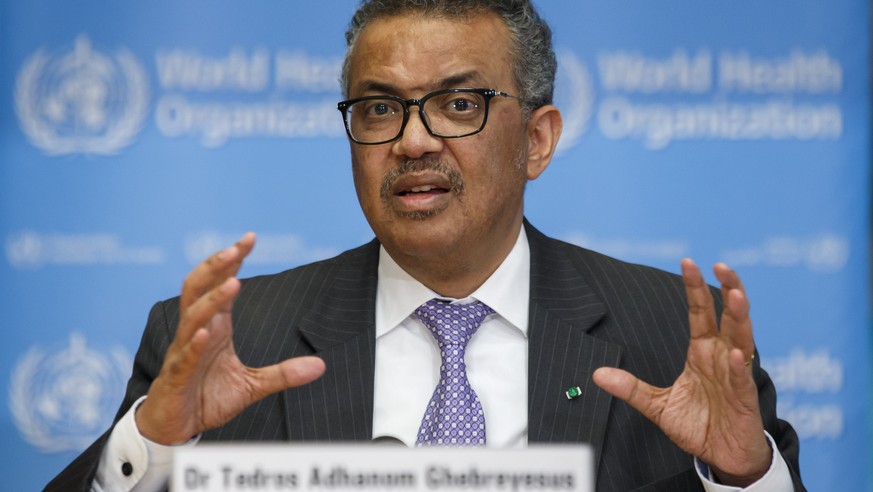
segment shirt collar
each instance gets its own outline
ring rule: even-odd
[[[456,300],[463,303],[476,299],[482,301],[527,337],[529,302],[530,278],[530,251],[525,231],[522,226],[515,244],[508,255],[494,273],[474,292],[467,298]],[[422,284],[407,273],[394,261],[384,248],[380,247],[376,304],[377,321],[376,332],[377,338],[396,328],[422,304],[436,297],[444,298]]]

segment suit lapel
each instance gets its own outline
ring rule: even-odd
[[[528,438],[530,442],[582,442],[590,444],[595,452],[595,463],[599,462],[607,424],[612,397],[597,387],[592,380],[594,370],[602,366],[618,366],[622,350],[616,345],[593,336],[589,333],[607,314],[607,307],[580,274],[564,247],[559,243],[544,236],[526,222],[525,224],[531,251],[531,295],[529,321],[529,379],[528,383],[529,417]],[[568,388],[581,388],[581,395],[570,400],[565,393]]]
[[[375,303],[379,244],[375,241],[355,251],[359,253],[336,263],[328,273],[325,291],[314,300],[311,307],[298,326],[303,338],[326,363],[327,371],[321,379],[307,387],[311,392],[310,396],[315,421],[323,423],[311,431],[312,438],[320,440],[370,440],[372,433],[375,337]]]

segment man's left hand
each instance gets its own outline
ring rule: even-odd
[[[684,370],[670,388],[658,388],[650,385],[621,369],[603,367],[596,370],[593,377],[596,384],[614,396],[625,401],[655,423],[677,445],[709,465],[722,484],[745,487],[760,479],[767,471],[772,460],[772,451],[765,437],[759,406],[757,388],[752,376],[752,365],[755,349],[747,296],[738,275],[723,263],[715,264],[714,272],[720,283],[724,307],[719,324],[712,297],[698,267],[689,258],[682,261],[682,273],[689,305],[690,341]]]

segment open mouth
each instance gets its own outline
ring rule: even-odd
[[[429,194],[430,195],[434,195],[447,193],[449,190],[445,188],[440,187],[431,185],[423,185],[419,186],[415,186],[407,190],[402,190],[396,195],[403,197]]]
[[[443,208],[448,206],[451,196],[459,197],[463,194],[464,186],[463,181],[458,171],[438,160],[406,160],[385,174],[380,189],[380,196],[384,203],[393,203],[392,207],[421,209],[431,207]]]

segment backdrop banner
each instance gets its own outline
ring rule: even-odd
[[[0,325],[8,336],[0,349],[0,464],[4,490],[38,490],[109,425],[121,399],[148,310],[155,301],[176,295],[186,273],[201,260],[251,229],[259,234],[258,246],[241,273],[246,276],[278,271],[330,256],[373,237],[357,203],[351,177],[348,145],[336,104],[342,97],[337,80],[345,48],[343,34],[358,0],[315,2],[210,0],[131,2],[110,1],[6,0],[0,4]],[[545,233],[624,259],[675,271],[686,255],[705,267],[723,260],[740,272],[752,300],[755,334],[763,362],[779,390],[779,412],[801,434],[801,469],[810,490],[869,490],[870,449],[869,224],[871,146],[869,1],[860,0],[698,2],[694,0],[539,1],[540,9],[552,25],[560,64],[555,99],[566,120],[558,155],[544,175],[528,186],[527,217]]]

